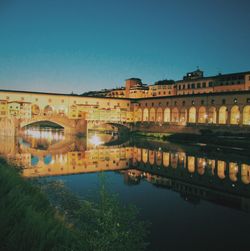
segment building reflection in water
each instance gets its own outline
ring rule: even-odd
[[[227,201],[232,206],[246,210],[249,208],[250,188],[250,164],[243,161],[228,161],[226,157],[218,159],[203,155],[198,153],[194,154],[187,153],[181,149],[175,150],[162,150],[161,148],[151,149],[128,145],[122,146],[105,146],[103,143],[112,136],[93,135],[87,140],[78,140],[65,137],[61,131],[41,131],[31,130],[26,132],[23,138],[16,139],[9,137],[1,137],[0,153],[8,159],[23,167],[23,176],[28,177],[62,175],[95,172],[106,171],[120,171],[124,176],[127,184],[139,184],[142,179],[161,187],[169,188],[180,193],[185,200],[191,200],[195,197],[202,199],[206,199],[214,202],[219,198],[220,203]],[[43,145],[47,147],[40,147]]]

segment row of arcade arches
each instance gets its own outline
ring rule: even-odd
[[[184,107],[180,109],[176,107],[172,108],[168,108],[168,107],[164,109],[160,107],[158,108],[145,108],[143,109],[139,108],[135,113],[135,121],[154,122],[192,123],[198,123],[221,124],[228,124],[237,125],[241,124],[246,125],[250,125],[250,105],[247,105],[241,110],[238,105],[234,105],[229,110],[227,106],[222,106],[218,108],[213,106],[208,108],[204,106],[197,108],[193,106],[188,109]]]

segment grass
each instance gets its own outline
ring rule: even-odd
[[[2,251],[42,250],[84,250],[83,244],[78,239],[76,234],[63,220],[50,205],[50,204],[46,197],[36,188],[21,178],[17,170],[9,165],[4,160],[0,159],[0,196],[1,200],[0,215],[0,247]]]
[[[57,186],[46,186],[43,190],[41,186],[36,186],[21,177],[16,167],[9,165],[5,160],[0,159],[0,242],[0,251],[43,251],[58,250],[62,251],[67,250],[72,251],[76,250],[115,251],[136,251],[145,250],[147,243],[144,241],[147,234],[145,223],[137,219],[138,212],[135,207],[123,206],[115,196],[109,194],[102,189],[99,202],[82,201],[66,190]],[[50,191],[49,195],[45,195],[45,190]],[[49,201],[50,195],[54,196],[54,199]]]

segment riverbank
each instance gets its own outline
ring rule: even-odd
[[[146,132],[133,132],[133,137],[145,138],[150,140],[166,142],[167,141],[173,143],[177,143],[187,145],[198,146],[208,151],[218,151],[229,152],[229,153],[233,151],[244,155],[248,155],[250,150],[250,134],[243,133],[223,132],[213,132],[209,130],[200,130],[199,133],[168,133]]]
[[[118,250],[123,251],[129,250],[134,251],[145,250],[146,246],[145,238],[147,234],[145,222],[137,219],[138,213],[137,209],[134,207],[122,205],[116,196],[102,189],[100,198],[96,202],[81,200],[75,196],[63,186],[51,186],[50,184],[40,185],[39,180],[32,182],[21,177],[17,167],[10,165],[4,160],[0,158],[0,194],[1,198],[0,217],[0,244],[1,250],[8,251],[24,251],[31,250],[38,251],[63,250],[72,251],[77,250],[114,251]]]
[[[85,246],[78,240],[76,235],[50,205],[49,201],[46,198],[39,190],[23,179],[20,176],[17,169],[7,164],[5,160],[0,159],[0,195],[1,199],[0,216],[0,242],[1,250],[10,251],[45,250],[79,250]]]

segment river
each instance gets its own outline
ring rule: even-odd
[[[29,179],[37,178],[45,182],[54,181],[60,181],[76,195],[83,198],[95,193],[99,186],[101,172],[105,177],[109,191],[119,194],[119,199],[125,204],[133,204],[138,208],[140,218],[150,222],[150,229],[148,250],[248,250],[249,241],[250,211],[250,157],[233,154],[225,154],[216,148],[212,151],[200,146],[188,146],[166,142],[133,137],[120,139],[117,135],[90,132],[87,138],[78,138],[66,137],[61,129],[46,129],[29,128],[22,137],[0,137],[0,154],[9,160],[22,167],[22,175]]]

